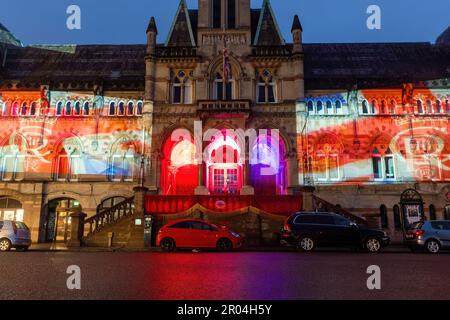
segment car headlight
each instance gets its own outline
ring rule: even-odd
[[[230,231],[230,234],[235,237],[238,238],[240,237],[240,234],[236,233],[237,232]]]

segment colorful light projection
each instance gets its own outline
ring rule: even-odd
[[[1,124],[0,131],[0,178],[5,181],[15,180],[47,178],[51,176],[59,180],[77,180],[81,175],[90,176],[108,175],[114,180],[134,180],[138,174],[138,164],[143,148],[144,138],[141,117],[116,114],[108,117],[107,108],[94,108],[94,96],[81,96],[77,93],[51,92],[53,106],[46,112],[42,112],[41,94],[34,92],[16,93],[2,93],[4,113],[0,117]],[[10,113],[14,104],[27,106],[35,104],[36,110],[32,114],[30,110],[22,112],[20,108],[18,114]],[[60,116],[56,115],[58,106],[66,108],[70,107],[70,114],[64,111]],[[105,97],[109,101],[120,99],[113,97]],[[77,106],[83,108],[78,111]],[[138,101],[133,105],[137,107]]]
[[[450,181],[450,147],[449,122],[450,108],[447,109],[449,98],[448,91],[417,90],[414,97],[408,100],[408,105],[403,106],[402,94],[398,90],[376,91],[358,91],[356,99],[360,104],[348,102],[337,115],[333,112],[327,113],[321,109],[317,113],[317,102],[315,111],[310,110],[314,104],[307,102],[310,115],[307,121],[306,152],[309,158],[310,171],[316,184],[362,183],[369,182],[387,183],[425,181]],[[325,102],[329,97],[315,97],[314,99],[321,102],[318,106],[333,105]],[[425,101],[421,110],[421,100]],[[299,138],[299,149],[302,144]]]

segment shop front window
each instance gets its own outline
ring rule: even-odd
[[[0,198],[0,219],[4,220],[17,221],[23,222],[24,220],[24,209],[23,211],[21,202],[11,198]]]

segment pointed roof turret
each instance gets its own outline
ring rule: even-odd
[[[150,20],[149,24],[147,28],[147,33],[150,32],[155,32],[157,34],[158,32],[156,24],[155,18],[152,16]]]
[[[165,46],[190,46],[195,47],[196,45],[193,31],[192,27],[189,13],[186,2],[185,0],[180,0],[179,6],[171,27]]]
[[[300,22],[299,16],[297,15],[295,15],[294,18],[291,30],[292,33],[294,30],[298,30],[303,31],[302,26]]]
[[[263,2],[258,25],[254,41],[254,46],[263,46],[282,45],[286,44],[283,38],[279,27],[274,14],[269,0],[264,0]]]

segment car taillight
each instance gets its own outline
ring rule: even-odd
[[[289,232],[291,231],[291,228],[289,224],[287,223],[285,223],[283,227],[283,230]]]
[[[409,235],[411,235],[415,238],[419,238],[418,237],[423,235],[425,232],[424,230],[416,229],[415,230],[411,230],[407,231],[408,236]]]

